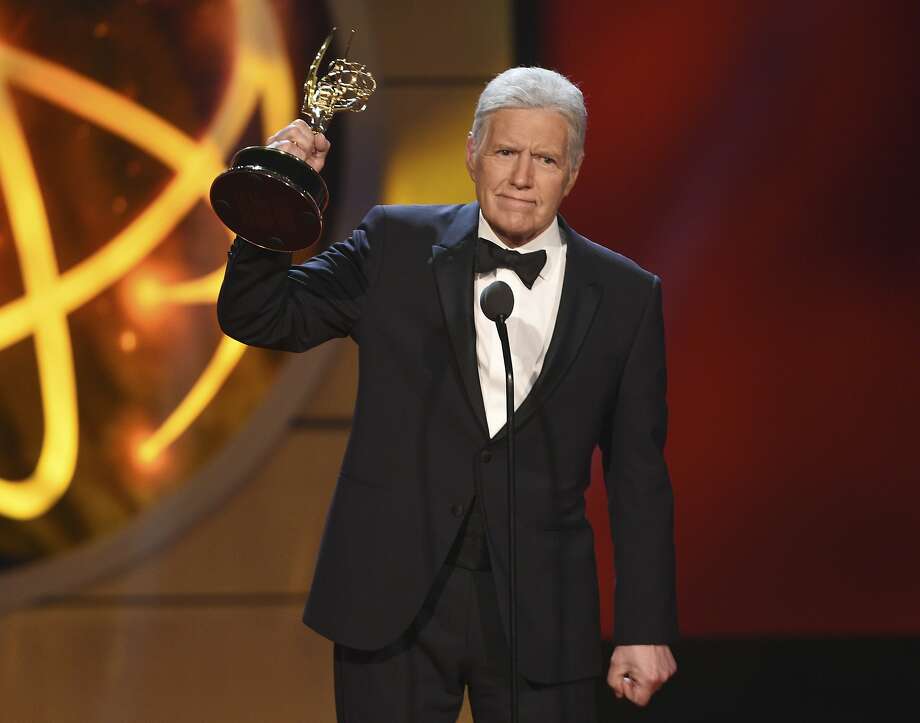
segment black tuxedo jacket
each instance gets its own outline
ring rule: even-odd
[[[351,336],[359,346],[359,380],[353,426],[328,518],[303,621],[322,635],[352,648],[377,649],[395,640],[410,625],[443,564],[474,494],[481,498],[497,590],[507,591],[506,468],[503,431],[490,440],[478,377],[473,316],[473,264],[480,210],[476,203],[459,206],[395,206],[374,208],[350,237],[296,267],[288,255],[265,251],[238,239],[232,247],[218,303],[218,321],[226,334],[249,345],[303,352],[332,337]],[[540,377],[516,413],[519,625],[520,672],[533,681],[552,683],[603,673],[593,535],[585,514],[585,496],[594,446],[602,449],[615,551],[616,580],[614,641],[618,644],[668,643],[677,635],[671,486],[663,454],[667,426],[665,353],[659,279],[622,256],[585,239],[560,222],[568,249],[559,313]],[[498,602],[507,626],[507,592]]]

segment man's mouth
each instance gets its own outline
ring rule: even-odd
[[[532,200],[518,198],[501,194],[497,197],[514,205],[519,205],[524,207],[531,206],[535,206],[536,202]]]

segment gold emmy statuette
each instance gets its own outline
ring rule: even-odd
[[[211,205],[221,221],[234,232],[253,244],[274,251],[295,251],[309,246],[320,237],[323,226],[322,214],[328,203],[328,189],[322,177],[307,164],[292,154],[261,146],[251,146],[238,151],[232,159],[230,168],[215,179],[210,190]],[[318,70],[335,32],[334,27],[314,57],[304,88],[305,95],[301,114],[315,133],[325,132],[335,113],[345,111],[360,112],[366,108],[366,102],[377,87],[374,78],[364,65],[346,60],[354,32],[352,31],[344,57],[333,60],[326,75],[318,79]]]

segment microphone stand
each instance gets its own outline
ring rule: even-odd
[[[512,363],[505,314],[500,314],[495,320],[501,344],[505,370],[506,390],[506,398],[507,474],[508,538],[509,560],[508,588],[509,592],[509,627],[511,670],[511,723],[518,723],[519,688],[518,683],[517,614],[516,515],[516,506],[514,440],[514,388]]]

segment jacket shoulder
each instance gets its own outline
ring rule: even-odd
[[[597,280],[603,283],[625,284],[646,288],[659,280],[657,275],[641,266],[634,260],[620,253],[588,239],[580,234],[574,233],[580,244],[589,268],[596,274]]]
[[[466,204],[432,205],[400,205],[379,205],[372,208],[365,217],[362,225],[375,227],[381,224],[385,224],[388,230],[393,229],[411,230],[436,229],[444,228],[453,222],[460,210],[464,208]]]

